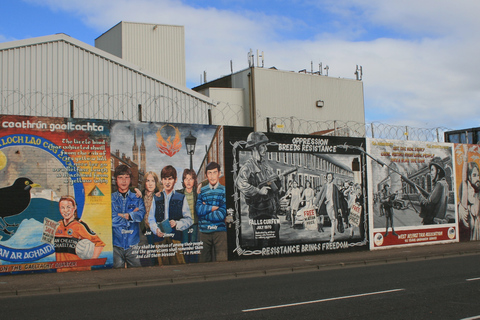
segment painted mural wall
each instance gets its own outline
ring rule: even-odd
[[[480,240],[480,222],[479,218],[480,204],[480,172],[479,168],[480,162],[480,150],[479,145],[455,144],[455,173],[457,178],[455,186],[457,193],[458,226],[460,241],[475,241]]]
[[[456,188],[454,164],[454,144],[407,141],[367,139],[369,186],[369,213],[370,221],[369,225],[371,242],[370,249],[377,249],[389,247],[454,242],[459,240],[457,220],[456,199]]]
[[[56,272],[182,264],[373,249],[475,240],[479,240],[480,149],[478,145],[470,145],[254,132],[252,128],[187,124],[114,121],[0,115],[0,275],[30,272]]]
[[[368,232],[366,226],[364,167],[364,150],[365,140],[359,138],[325,137],[301,135],[254,133],[251,128],[225,127],[225,166],[228,173],[226,180],[227,190],[233,195],[227,198],[227,209],[235,222],[235,228],[230,230],[229,247],[230,259],[237,259],[319,253],[355,249],[367,249]]]
[[[13,116],[0,116],[0,174],[1,178],[0,193],[0,273],[26,272],[44,270],[55,272],[87,270],[110,267],[113,261],[112,252],[110,207],[110,154],[109,123],[105,121]]]
[[[222,128],[215,126],[178,124],[150,123],[112,122],[111,130],[112,162],[112,208],[114,263],[114,268],[179,264],[227,260],[226,206],[225,201],[226,194],[224,181]]]

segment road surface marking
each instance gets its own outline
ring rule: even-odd
[[[467,280],[465,281],[473,281],[480,280],[480,277],[476,278],[465,279]]]
[[[324,302],[354,298],[380,294],[396,292],[406,290],[404,289],[391,289],[393,290],[388,290],[375,292],[352,295],[347,296],[330,298],[318,300],[308,301],[289,304],[265,307],[249,309],[242,310],[242,312],[248,312],[266,310],[271,309],[288,307],[295,306],[310,304]]]

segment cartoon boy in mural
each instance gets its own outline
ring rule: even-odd
[[[129,190],[131,185],[132,173],[131,169],[127,166],[122,164],[116,167],[114,172],[114,176],[118,190],[112,194],[112,228],[114,259],[114,268],[134,267],[140,267],[141,263],[135,251],[140,240],[140,223],[143,219],[145,214],[145,209],[143,200],[137,197],[135,193]]]
[[[227,261],[227,239],[225,219],[227,214],[226,209],[226,198],[225,187],[219,183],[221,171],[220,165],[215,162],[211,162],[206,166],[205,171],[208,181],[208,185],[202,187],[197,199],[196,208],[199,221],[198,220],[200,235],[200,239],[203,243],[203,249],[200,256],[200,262],[223,261]]]

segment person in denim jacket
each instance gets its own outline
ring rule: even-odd
[[[118,190],[112,194],[112,227],[113,241],[114,261],[113,268],[136,267],[141,267],[140,260],[135,252],[140,239],[139,235],[140,231],[139,226],[145,215],[145,208],[142,198],[138,198],[135,193],[130,191],[132,173],[129,167],[125,165],[120,165],[115,168],[114,176]]]

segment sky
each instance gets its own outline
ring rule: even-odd
[[[0,42],[19,40],[58,33],[64,33],[93,46],[96,38],[121,21],[181,25],[185,26],[186,66],[187,88],[198,86],[205,70],[208,82],[230,73],[230,59],[236,72],[248,67],[247,55],[250,50],[263,52],[265,67],[275,67],[280,70],[299,71],[304,69],[318,71],[319,64],[329,67],[328,76],[355,80],[356,65],[362,66],[366,123],[374,122],[423,128],[442,127],[455,130],[480,126],[480,31],[480,20],[477,15],[480,11],[480,1],[476,0],[299,0],[234,0],[201,0],[18,0],[3,2],[0,14]]]

